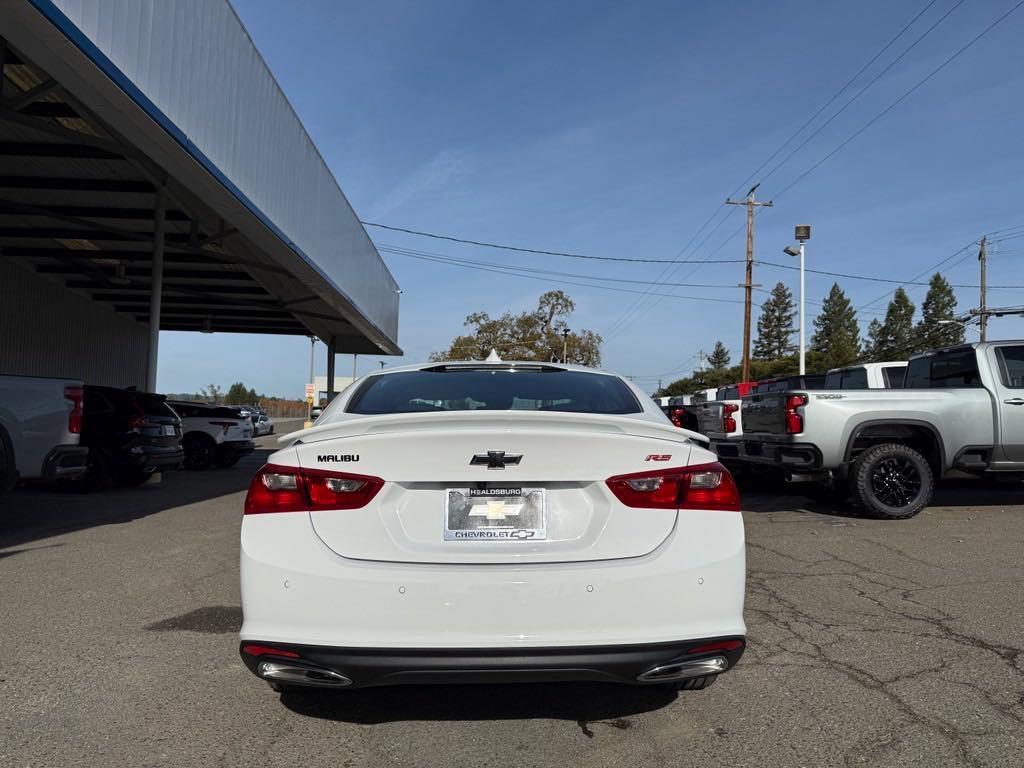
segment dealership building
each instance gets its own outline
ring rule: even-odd
[[[159,330],[316,336],[328,346],[328,377],[333,377],[335,353],[397,355],[399,288],[228,1],[142,2],[135,0],[4,0],[0,10],[0,373],[79,378],[89,383],[155,389]]]

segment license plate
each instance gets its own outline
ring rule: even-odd
[[[546,539],[545,511],[545,494],[543,488],[511,487],[489,488],[450,488],[446,490],[444,539],[450,541],[533,541]]]
[[[164,428],[164,436],[175,436],[176,433],[174,425],[164,425],[163,430]]]

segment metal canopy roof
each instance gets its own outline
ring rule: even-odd
[[[161,330],[311,335],[333,341],[338,352],[400,354],[391,334],[381,330],[307,260],[294,259],[294,248],[250,215],[238,228],[225,221],[223,200],[211,201],[164,161],[160,166],[77,98],[64,85],[7,40],[0,40],[2,71],[0,98],[0,258],[24,260],[37,272],[141,322],[148,323],[151,289],[151,274],[158,187],[166,199]],[[203,171],[192,163],[186,169],[190,175]],[[393,282],[382,288],[394,293]],[[232,212],[248,213],[239,205]]]

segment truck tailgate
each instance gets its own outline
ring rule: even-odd
[[[741,410],[744,435],[759,434],[786,434],[785,415],[785,404],[787,396],[791,394],[784,391],[750,395],[742,400]]]

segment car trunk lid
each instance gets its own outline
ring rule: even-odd
[[[337,554],[356,559],[413,563],[502,563],[571,562],[638,557],[655,550],[676,526],[677,510],[624,508],[604,482],[614,475],[688,465],[692,448],[678,428],[617,416],[490,411],[485,413],[407,414],[342,421],[306,430],[295,447],[298,463],[304,468],[381,477],[386,484],[367,506],[360,509],[310,512],[315,533]],[[516,538],[453,537],[452,530],[504,530]]]

